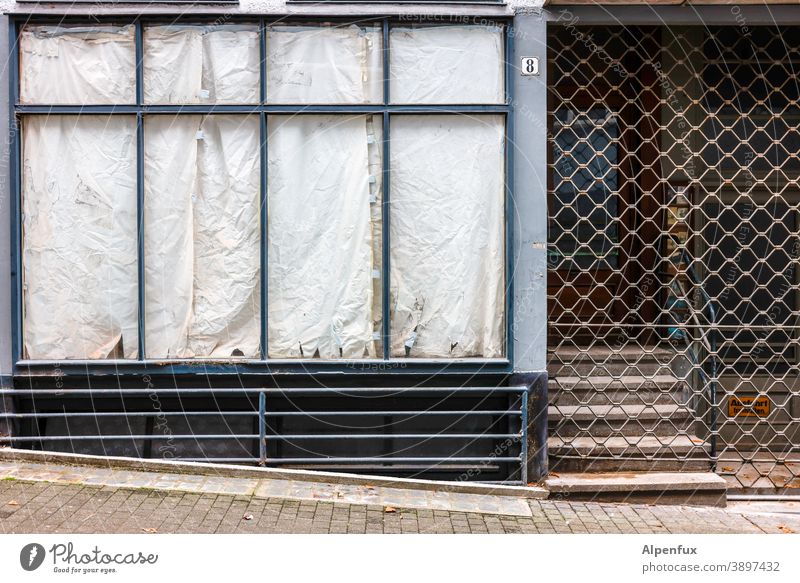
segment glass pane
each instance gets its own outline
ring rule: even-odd
[[[136,160],[135,118],[126,116],[30,116],[23,119],[23,181],[22,188],[23,240],[24,352],[28,359],[83,359],[136,358],[138,353],[137,295]]]
[[[133,26],[117,27],[100,25],[93,27],[25,26],[20,35],[20,99],[22,103],[79,105],[90,104],[135,104],[135,51]]]
[[[259,102],[260,88],[260,56],[258,27],[254,25],[230,25],[226,26],[158,26],[144,28],[144,98],[146,103],[155,104],[254,104]]]
[[[422,26],[410,28],[404,27],[393,28],[390,33],[391,102],[398,103],[453,104],[499,104],[504,102],[504,78],[503,69],[504,57],[502,28],[497,26]]]
[[[364,27],[352,25],[338,27],[324,26],[272,26],[267,29],[267,100],[271,103],[293,104],[382,103],[382,88],[383,78],[381,29],[377,26]]]
[[[392,171],[391,190],[391,346],[393,357],[453,358],[466,357],[498,358],[504,355],[504,120],[502,116],[490,115],[476,116],[429,115],[425,116],[396,116],[392,118],[390,161]]]
[[[551,264],[563,269],[574,268],[616,268],[619,257],[619,225],[620,207],[618,181],[620,131],[617,114],[606,108],[595,107],[580,111],[562,107],[555,111],[553,119],[554,132],[552,173],[554,202],[550,224],[550,244],[549,252]]]
[[[145,121],[145,235],[146,351],[148,357],[159,358],[211,357],[215,358],[256,357],[260,356],[260,246],[259,179],[260,171],[259,120],[257,116],[211,115],[149,116]]]
[[[270,116],[269,121],[269,239],[268,243],[269,275],[268,353],[271,358],[368,358],[381,356],[380,342],[375,333],[380,331],[380,278],[381,131],[380,116],[303,115],[299,116]]]

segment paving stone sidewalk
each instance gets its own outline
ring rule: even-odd
[[[0,533],[776,533],[800,532],[800,516],[762,513],[749,514],[716,508],[589,503],[564,500],[529,500],[531,517],[435,510],[394,508],[372,505],[257,497],[252,495],[238,495],[165,491],[154,489],[62,484],[5,479],[0,481]]]

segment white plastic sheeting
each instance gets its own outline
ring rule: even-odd
[[[428,26],[409,28],[397,27],[390,30],[390,68],[391,74],[390,91],[392,103],[459,104],[498,104],[504,102],[504,57],[502,28],[496,26]]]
[[[20,81],[20,99],[23,103],[60,104],[80,105],[87,104],[130,104],[135,102],[135,51],[133,26],[117,27],[108,26],[86,27],[27,26],[22,29],[19,40],[21,76]]]
[[[22,185],[23,243],[24,348],[27,359],[73,359],[136,358],[138,353],[137,300],[136,160],[135,118],[118,116],[30,116],[23,121],[23,181]]]
[[[475,116],[430,115],[426,116],[397,116],[392,119],[390,161],[392,171],[390,240],[392,357],[450,358],[471,357],[498,358],[504,355],[504,121],[502,116],[490,115]]]
[[[259,35],[257,26],[173,26],[146,27],[144,33],[144,98],[146,103],[159,104],[249,104],[258,103],[260,91],[260,63]]]
[[[366,116],[305,115],[292,117],[272,115],[269,119],[269,194],[268,353],[271,358],[359,358],[376,356],[373,334],[373,240],[372,205],[376,204],[370,177],[376,158],[370,156],[371,149],[380,147],[380,138],[373,132],[377,122]]]
[[[380,103],[382,99],[382,88],[383,78],[381,33],[379,28],[351,25],[342,27],[320,26],[273,26],[267,29],[267,100],[272,103],[332,104],[343,103]]]
[[[260,321],[259,121],[257,116],[210,115],[148,116],[145,125],[145,293],[146,351],[149,358],[210,358],[259,357]]]

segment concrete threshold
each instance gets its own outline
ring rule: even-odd
[[[615,502],[669,504],[715,506],[724,507],[726,503],[727,482],[718,475],[708,472],[604,472],[588,473],[564,473],[552,474],[543,482],[550,494],[550,498]]]
[[[343,473],[280,469],[191,462],[179,462],[120,457],[109,457],[0,448],[0,478],[88,485],[254,496],[260,498],[280,498],[388,506],[400,508],[416,508],[523,516],[532,516],[526,499],[545,499],[549,493],[542,487],[496,485],[357,475]]]

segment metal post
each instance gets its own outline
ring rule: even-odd
[[[258,421],[259,425],[259,465],[263,467],[266,463],[267,454],[266,447],[266,394],[263,392],[259,392],[259,417]]]
[[[260,231],[260,294],[261,328],[260,333],[261,359],[266,361],[268,354],[268,325],[267,321],[268,313],[268,200],[267,196],[268,186],[268,127],[266,114],[263,110],[260,114],[260,220],[261,224]],[[262,106],[267,102],[267,82],[266,63],[267,53],[266,26],[262,17],[259,28],[260,52],[260,101]]]
[[[522,485],[525,486],[528,484],[528,393],[527,388],[521,394],[521,413],[520,436],[521,442],[520,465],[520,477]]]

